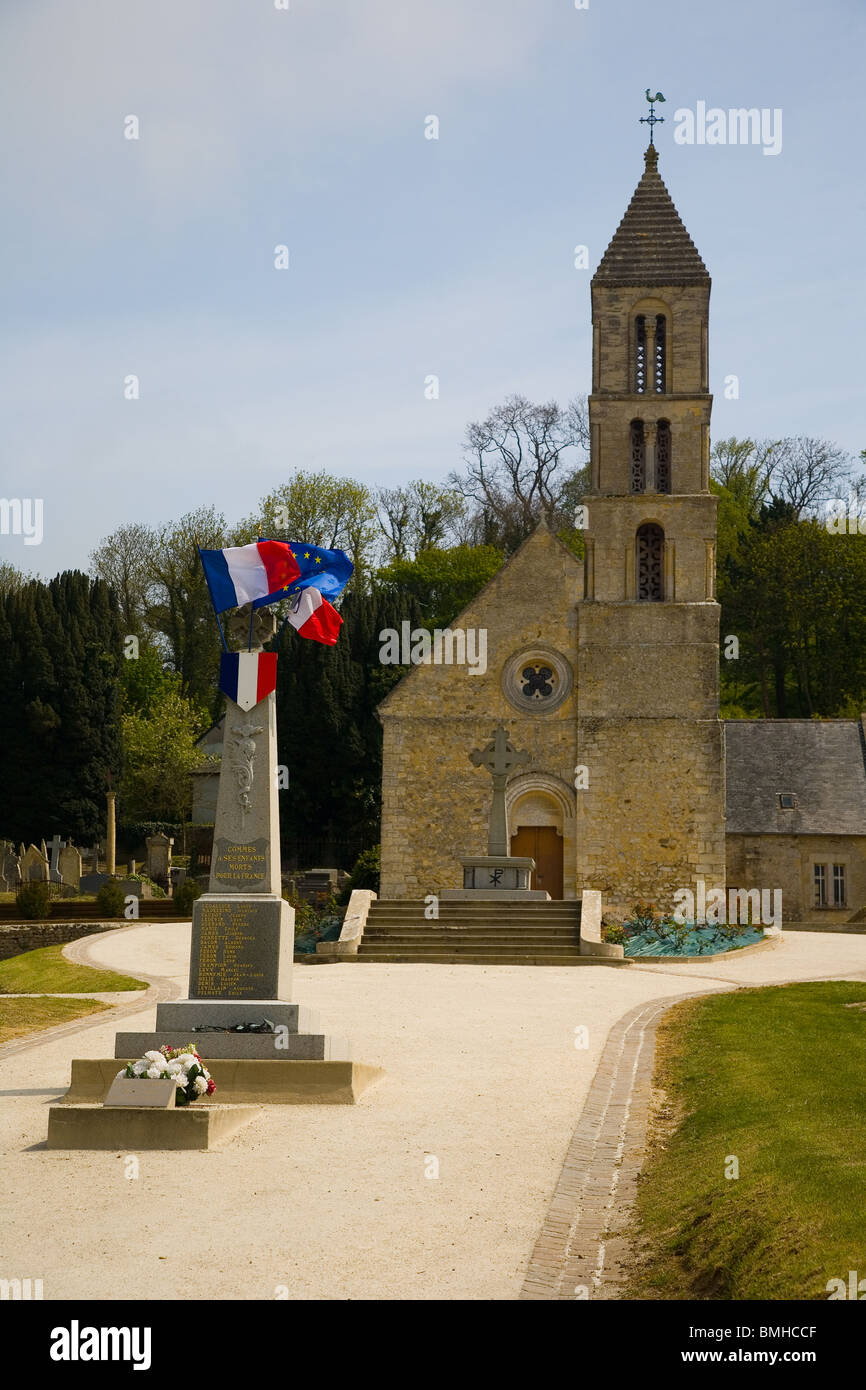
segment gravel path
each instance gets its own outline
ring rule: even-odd
[[[204,1297],[322,1299],[518,1299],[612,1028],[641,1006],[723,988],[809,978],[866,978],[866,937],[801,933],[786,938],[777,950],[716,964],[599,968],[358,964],[295,968],[294,998],[320,1011],[324,1029],[351,1037],[357,1059],[385,1067],[387,1076],[354,1107],[284,1106],[266,1110],[224,1149],[205,1154],[48,1152],[44,1147],[48,1104],[67,1088],[71,1056],[111,1057],[116,1028],[152,1028],[156,998],[184,995],[189,947],[189,924],[145,924],[73,943],[70,958],[147,979],[151,988],[107,1013],[15,1043],[0,1053],[0,1147],[6,1160],[0,1210],[0,1264],[7,1277],[42,1277],[46,1298],[142,1298],[195,1286]],[[594,1201],[614,1176],[611,1162],[591,1176]],[[564,1281],[586,1269],[564,1271],[553,1297],[575,1297]],[[574,1193],[568,1223],[579,1222],[582,1208]]]

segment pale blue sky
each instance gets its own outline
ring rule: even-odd
[[[657,129],[661,173],[713,277],[711,344],[714,435],[825,435],[856,454],[866,443],[863,403],[864,246],[863,63],[866,11],[860,0],[592,1],[580,12],[571,0],[296,0],[285,13],[268,0],[6,0],[0,17],[2,249],[0,496],[45,498],[45,539],[39,548],[0,535],[0,558],[44,574],[82,565],[98,540],[124,521],[159,522],[209,501],[235,520],[296,468],[323,469],[387,486],[417,476],[442,480],[459,462],[464,425],[512,392],[563,400],[590,387],[589,280],[643,169],[645,86],[664,91],[666,124]],[[675,145],[673,112],[697,105],[783,109],[782,153],[770,158],[757,146]],[[273,269],[274,244],[290,245],[290,271]],[[141,400],[123,400],[125,374],[140,375]],[[589,245],[590,271],[574,270],[573,246]],[[740,400],[722,399],[726,374],[740,377]],[[424,400],[424,376],[440,376],[440,400]],[[127,114],[141,120],[138,142],[122,138]],[[424,139],[425,116],[440,118],[440,140]]]

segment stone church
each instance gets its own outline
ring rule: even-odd
[[[384,733],[381,898],[418,900],[461,883],[460,858],[485,853],[492,792],[490,777],[469,760],[502,723],[512,744],[530,756],[506,784],[511,853],[536,860],[532,884],[556,899],[579,899],[585,889],[600,889],[606,910],[625,912],[639,899],[669,907],[676,889],[706,887],[782,888],[786,920],[846,921],[866,905],[866,720],[721,721],[719,717],[719,607],[715,597],[716,499],[709,489],[711,405],[708,359],[710,276],[658,172],[658,152],[651,143],[637,189],[591,281],[593,340],[590,473],[582,563],[542,523],[451,626],[487,632],[487,670],[433,660],[414,666],[378,708]]]

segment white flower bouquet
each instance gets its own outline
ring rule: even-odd
[[[175,1104],[179,1106],[186,1105],[204,1095],[212,1095],[216,1085],[192,1043],[180,1048],[173,1048],[165,1045],[157,1051],[149,1051],[137,1061],[129,1063],[117,1074],[117,1078],[174,1080],[176,1084]]]

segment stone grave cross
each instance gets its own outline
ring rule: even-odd
[[[473,750],[468,756],[474,765],[485,768],[493,777],[493,799],[489,827],[488,856],[508,856],[510,852],[505,793],[508,777],[515,768],[530,761],[529,751],[515,749],[509,741],[505,728],[501,725],[495,730],[492,740],[482,749]]]
[[[61,881],[61,877],[59,869],[59,856],[61,849],[66,848],[67,842],[60,839],[59,835],[55,832],[52,838],[48,843],[46,847],[50,852],[50,880],[56,883]]]

